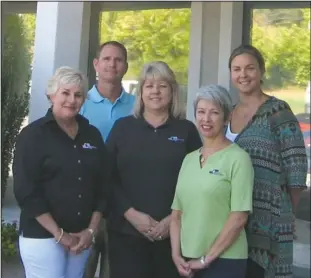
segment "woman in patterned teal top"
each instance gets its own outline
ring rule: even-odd
[[[249,249],[249,256],[247,278],[292,278],[293,264],[293,249],[294,215],[301,191],[306,188],[307,162],[305,146],[298,122],[287,103],[277,98],[266,95],[261,88],[262,78],[265,71],[265,62],[260,52],[254,47],[247,45],[239,47],[233,51],[229,60],[229,67],[233,85],[238,89],[240,100],[233,110],[226,133],[228,137],[249,153],[251,157],[255,173],[255,178],[253,196],[253,213],[249,217],[247,228],[247,234]]]

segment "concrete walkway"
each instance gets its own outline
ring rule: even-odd
[[[310,221],[310,187],[309,190],[304,191],[301,196],[301,200],[298,207],[297,214],[298,219],[296,219],[296,231],[297,239],[294,243],[294,278],[310,278],[310,228],[311,224]],[[13,194],[12,185],[12,178],[10,178],[8,188],[6,193],[2,211],[2,218],[5,222],[9,222],[18,221],[20,212]],[[2,278],[23,278],[25,277],[22,264],[21,263],[19,257],[18,257],[9,262],[2,262]],[[95,277],[98,277],[98,270],[97,273]]]

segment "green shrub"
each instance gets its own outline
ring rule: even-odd
[[[15,257],[18,253],[18,240],[19,234],[18,236],[17,226],[16,222],[12,223],[13,224],[8,223],[4,223],[2,219],[1,226],[1,253],[2,259],[6,260],[6,261],[13,257]]]
[[[1,88],[1,137],[2,141],[1,148],[1,199],[3,200],[7,185],[7,181],[9,173],[10,165],[12,161],[12,154],[15,144],[17,135],[19,134],[22,123],[24,119],[28,114],[29,94],[28,92],[29,88],[30,66],[31,61],[28,49],[29,43],[25,35],[22,20],[19,15],[14,14],[4,15],[2,28],[3,32],[2,36],[2,65]]]

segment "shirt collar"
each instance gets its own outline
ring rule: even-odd
[[[96,85],[93,85],[92,89],[89,91],[88,96],[89,99],[94,102],[97,103],[107,100],[109,100],[108,99],[102,96],[99,92]],[[116,99],[116,103],[118,101],[122,103],[124,103],[128,102],[128,94],[124,89],[122,86],[122,91],[120,96]]]
[[[156,128],[157,129],[159,129],[164,128],[168,126],[174,121],[174,117],[173,116],[169,116],[169,118],[161,125]],[[149,127],[153,129],[155,129],[154,127],[147,122],[143,116],[142,114],[139,118],[137,118],[139,123],[143,125],[144,126]]]
[[[52,122],[56,122],[55,118],[52,111],[52,107],[50,108],[49,108],[43,120],[42,124],[46,124]],[[81,127],[87,126],[89,123],[89,122],[86,118],[79,114],[77,114],[76,117],[77,122],[78,122]]]

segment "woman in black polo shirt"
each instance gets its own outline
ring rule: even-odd
[[[144,66],[139,80],[138,91],[134,108],[134,115],[117,120],[107,139],[107,147],[114,163],[113,175],[114,181],[114,197],[111,203],[108,225],[109,245],[110,278],[169,278],[180,277],[172,261],[169,236],[170,208],[174,195],[179,170],[185,155],[201,147],[201,140],[194,124],[183,118],[183,114],[179,100],[179,91],[173,71],[163,62],[153,62]]]
[[[86,119],[78,113],[85,98],[85,83],[83,75],[68,67],[63,67],[58,69],[48,83],[47,95],[52,105],[45,116],[33,122],[23,129],[18,137],[13,164],[14,190],[15,196],[21,209],[19,246],[22,260],[25,268],[26,278],[38,277],[47,278],[77,278],[82,277],[91,244],[106,205],[105,191],[108,175],[106,159],[107,153],[99,131],[88,123]]]

